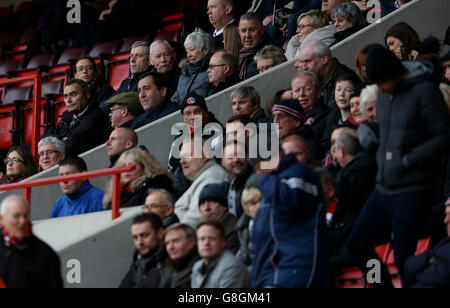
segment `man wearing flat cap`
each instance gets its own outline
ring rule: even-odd
[[[105,103],[105,107],[106,106],[110,108],[109,118],[110,116],[111,126],[114,128],[123,127],[130,128],[133,124],[135,118],[144,113],[144,111],[140,103],[138,94],[134,92],[124,92],[126,93],[121,93],[113,97]]]
[[[138,117],[135,120],[130,128],[135,129],[151,123],[178,110],[179,106],[178,104],[171,102],[167,94],[168,92],[168,80],[166,76],[157,72],[149,72],[141,76],[138,83],[138,94],[140,103],[145,112]]]

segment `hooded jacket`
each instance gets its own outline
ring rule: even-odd
[[[439,167],[442,159],[447,156],[450,146],[450,119],[447,107],[437,85],[432,80],[432,71],[423,61],[403,62],[408,71],[408,75],[397,87],[393,94],[379,93],[377,105],[377,115],[380,137],[377,155],[378,172],[377,177],[377,187],[383,192],[401,192],[422,189],[432,188],[439,171]]]
[[[252,271],[252,287],[259,288],[270,286],[275,286],[289,288],[313,288],[328,287],[329,276],[324,199],[320,180],[313,170],[305,165],[298,162],[294,154],[290,154],[283,159],[278,169],[261,180],[258,186],[259,190],[264,192],[251,234],[254,254],[254,261]]]

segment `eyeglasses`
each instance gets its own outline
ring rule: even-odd
[[[198,115],[202,114],[203,110],[201,109],[197,109],[193,111],[186,111],[182,114],[185,116]]]
[[[228,65],[226,64],[218,64],[216,65],[212,64],[207,67],[210,69],[214,69],[212,68]]]
[[[155,209],[164,208],[168,206],[167,204],[160,205],[156,204],[153,204],[154,203],[145,206],[148,208]]]
[[[85,66],[80,66],[76,67],[76,71],[79,72],[81,72],[87,70],[94,70],[94,67],[92,65],[89,65]]]
[[[257,68],[258,72],[261,73],[262,73],[274,67],[276,65],[274,64],[270,65]]]
[[[306,25],[299,24],[297,27],[298,30],[300,31],[307,27],[312,26],[310,24],[306,24]]]
[[[117,110],[124,109],[124,107],[117,107],[115,108],[110,108],[110,113],[112,113]]]
[[[10,163],[11,161],[14,164],[16,164],[20,162],[24,163],[24,161],[17,158],[13,158],[9,159],[10,158],[6,159],[5,158],[4,162],[6,165]]]
[[[46,151],[38,152],[38,157],[40,157],[52,155],[57,153],[61,153],[59,151],[53,150],[48,150]]]

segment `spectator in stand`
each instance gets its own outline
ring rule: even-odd
[[[32,232],[32,226],[30,218],[30,206],[27,201],[18,196],[14,196],[5,197],[0,206],[0,223],[1,227],[0,238],[0,285],[2,282],[6,288],[63,288],[62,276],[60,271],[61,267],[60,260],[57,254],[50,247],[35,236]]]
[[[366,273],[367,260],[377,258],[374,248],[380,235],[393,232],[395,240],[394,245],[395,263],[401,274],[403,287],[410,287],[404,275],[404,264],[407,258],[413,254],[430,209],[429,202],[434,194],[435,183],[441,164],[441,159],[448,157],[450,142],[450,119],[447,108],[437,85],[430,77],[432,72],[420,61],[406,62],[402,63],[394,54],[382,46],[375,46],[369,52],[367,63],[367,74],[370,80],[378,86],[377,116],[380,134],[377,156],[378,169],[377,186],[365,204],[349,238],[347,244],[349,249],[358,259],[361,269]],[[381,286],[392,286],[389,274],[385,266],[381,262]]]
[[[255,256],[252,271],[252,287],[259,288],[265,287],[304,288],[323,288],[328,286],[328,262],[324,200],[320,179],[309,167],[298,162],[293,153],[283,158],[277,169],[273,171],[259,182],[258,188],[263,194],[263,198],[255,220],[251,237]]]
[[[360,102],[360,98],[361,92],[364,87],[364,83],[360,85],[356,86],[352,93],[351,92],[349,101],[350,105],[350,112],[358,127],[362,124],[367,121],[366,117],[364,115],[361,111]]]
[[[181,149],[180,156],[181,157],[180,162],[184,176],[192,182],[190,186],[182,196],[178,200],[175,204],[175,212],[181,222],[189,225],[195,229],[202,218],[199,208],[199,201],[200,193],[206,185],[214,183],[220,183],[226,180],[228,174],[215,161],[215,160],[208,157],[207,149],[204,149],[205,141],[198,137],[184,139]],[[193,154],[200,152],[202,157],[197,157]]]
[[[153,71],[163,74],[168,78],[167,93],[167,97],[172,97],[176,90],[178,86],[179,79],[181,72],[176,62],[177,58],[176,52],[169,42],[162,40],[156,40],[149,46],[150,60],[150,64],[154,67]]]
[[[89,93],[90,91],[89,104],[97,106],[103,101],[107,99],[116,92],[108,83],[105,78],[101,75],[95,62],[90,56],[85,56],[78,59],[75,63],[74,72],[75,70],[74,78],[82,80],[89,85]]]
[[[164,242],[168,257],[160,271],[161,277],[159,288],[191,288],[192,269],[195,263],[200,259],[197,248],[196,242],[196,231],[186,224],[176,223],[167,228],[164,233]]]
[[[272,45],[267,45],[262,49],[255,55],[254,60],[256,62],[257,66],[258,73],[260,74],[287,61],[287,59],[282,48]]]
[[[119,288],[158,288],[161,279],[160,270],[164,263],[166,256],[164,249],[164,241],[163,243],[164,229],[161,220],[157,215],[144,213],[133,218],[131,229],[131,233],[137,253],[134,253],[133,262],[129,270],[121,282]]]
[[[341,168],[336,177],[335,190],[335,196],[339,203],[330,222],[328,235],[329,239],[329,256],[338,256],[356,221],[364,204],[375,187],[375,181],[377,170],[375,158],[365,154],[359,142],[356,130],[347,128],[343,128],[334,145],[333,156]]]
[[[52,167],[56,166],[59,162],[65,158],[65,147],[62,141],[55,137],[45,137],[39,141],[38,146],[39,167],[40,167],[42,171],[48,170]]]
[[[110,108],[110,114],[109,114],[111,125],[114,128],[123,127],[127,128],[131,128],[134,124],[135,119],[145,112],[144,111],[140,103],[138,94],[134,92],[125,92],[114,96],[105,103],[106,107]]]
[[[56,201],[50,214],[50,218],[55,218],[97,212],[102,210],[102,200],[104,196],[104,192],[90,184],[89,180],[72,180],[74,181],[60,182],[60,188],[64,195]],[[69,157],[59,162],[59,176],[64,176],[71,175],[88,171],[87,166],[83,159],[78,157]]]
[[[107,152],[110,162],[109,168],[113,167],[123,152],[124,152],[132,148],[137,147],[138,143],[138,137],[136,133],[131,129],[123,127],[118,127],[111,133],[109,138],[106,144],[107,148]]]
[[[239,76],[241,80],[246,80],[258,74],[256,62],[254,61],[254,57],[264,46],[268,45],[264,37],[264,28],[256,14],[252,13],[247,13],[241,16],[239,26],[239,33],[243,47],[240,52],[239,61]]]
[[[335,106],[333,106],[331,111],[327,117],[326,122],[326,128],[322,139],[322,143],[327,149],[329,146],[329,141],[334,128],[339,126],[351,124],[357,128],[358,124],[353,117],[351,113],[350,97],[353,92],[358,85],[359,79],[353,74],[344,74],[339,76],[336,80],[335,89]]]
[[[182,69],[177,90],[171,99],[175,103],[181,105],[185,98],[187,98],[188,94],[193,92],[202,97],[206,97],[209,83],[208,68],[212,52],[214,52],[214,42],[212,36],[199,29],[188,35],[184,43],[184,46],[186,50],[188,60]]]
[[[165,189],[150,189],[147,196],[145,200],[145,212],[154,214],[161,218],[164,229],[171,225],[179,222],[178,217],[174,214],[175,202],[173,195]]]
[[[282,144],[282,148],[285,155],[295,154],[297,159],[300,163],[306,164],[311,167],[318,167],[319,163],[313,160],[309,149],[306,140],[302,137],[298,135],[290,135],[283,139]]]
[[[445,224],[448,237],[444,239],[435,247],[417,256],[412,256],[405,262],[405,274],[411,288],[450,288],[450,274],[449,270],[450,260],[450,199],[446,201],[444,225]]]
[[[324,104],[321,95],[320,81],[317,75],[311,71],[301,71],[295,75],[291,82],[292,94],[292,98],[297,100],[305,112],[305,119],[306,117],[305,125],[309,125],[312,129],[314,133],[314,138],[320,141],[324,133],[326,126],[326,119],[331,110],[331,108]]]
[[[78,79],[74,79],[66,83],[64,90],[64,100],[67,110],[63,113],[60,121],[54,130],[54,134],[65,143],[65,152],[66,156],[76,156],[89,150],[105,142],[109,136],[110,126],[108,119],[96,106],[88,104],[89,98],[89,86],[83,81]]]
[[[227,195],[228,187],[227,183],[210,184],[206,185],[202,190],[199,197],[199,206],[200,212],[204,220],[214,220],[219,222],[224,228],[226,240],[226,249],[230,251],[234,254],[236,254],[240,245],[238,236],[235,227],[237,220],[236,216],[230,213],[228,209]]]
[[[150,153],[138,148],[132,148],[122,153],[120,157],[117,161],[114,167],[121,167],[133,165],[137,168],[130,172],[122,173],[120,181],[122,189],[120,199],[120,206],[121,208],[144,205],[148,189],[153,188],[163,188],[171,191],[172,187],[172,180],[168,173]],[[103,199],[103,207],[110,210],[111,205],[113,185],[112,178],[108,185],[108,188]]]
[[[136,41],[131,47],[130,55],[129,60],[130,73],[128,78],[122,81],[118,89],[114,95],[126,92],[138,92],[138,82],[141,76],[150,69],[149,50],[149,46],[148,42],[142,41]],[[100,105],[101,110],[106,114],[109,114],[110,110],[104,106],[106,99]]]
[[[214,28],[214,32],[213,33],[215,49],[218,50],[224,49],[224,30],[227,25],[236,23],[235,17],[235,9],[234,0],[208,0],[207,8],[208,8],[207,14],[210,22]]]
[[[180,150],[183,139],[179,138],[193,136],[196,130],[203,131],[206,125],[211,124],[220,124],[213,114],[209,112],[204,98],[192,92],[183,102],[181,106],[181,114],[183,115],[184,127],[180,129],[180,133],[175,138],[172,144],[171,150],[169,157],[168,169],[171,174],[173,174],[175,179],[174,184],[174,194],[176,199],[180,198],[190,186],[192,182],[184,176],[182,167],[180,163],[180,158],[173,154]]]
[[[223,50],[221,50],[214,53],[211,58],[208,69],[209,83],[208,89],[207,96],[210,96],[220,92],[240,82],[238,72],[239,68],[239,64],[237,58]]]
[[[361,49],[356,59],[356,68],[361,78],[364,82],[367,82],[366,66],[367,56],[369,51],[372,47],[376,45],[377,44],[370,44]]]
[[[380,0],[381,8],[381,17],[383,17],[389,14],[398,9],[402,6],[410,2],[412,0]]]
[[[352,4],[353,3],[357,6],[364,16],[364,18],[368,18],[367,17],[368,12],[371,10],[371,7],[367,6],[367,1],[369,0],[352,0]]]
[[[280,9],[290,2],[286,0],[264,0],[263,15],[263,25],[266,29],[267,34],[276,45],[282,47],[286,40],[294,36],[296,32],[297,22],[300,15],[314,9],[320,9],[321,5],[321,0],[314,0],[310,1],[300,0],[295,0],[292,9],[292,13],[283,15],[280,23],[274,21],[274,8]]]
[[[240,218],[236,224],[236,229],[239,237],[240,247],[236,255],[250,270],[253,263],[254,255],[250,235],[252,231],[255,217],[260,206],[260,202],[262,198],[262,194],[257,187],[258,183],[261,178],[261,175],[253,174],[248,180],[246,184],[246,188],[242,191],[241,202],[244,210],[244,214]]]
[[[238,30],[238,25],[234,24],[230,24],[225,27],[223,34],[224,44],[224,49],[227,53],[231,54],[237,58],[238,59],[239,59],[240,51],[242,48],[242,44]]]
[[[272,114],[272,109],[275,104],[279,101],[282,100],[286,100],[291,99],[293,98],[291,89],[283,89],[278,91],[277,91],[267,105],[265,110],[268,116],[270,117]]]
[[[362,115],[365,119],[367,121],[373,123],[377,123],[376,108],[377,101],[378,95],[378,89],[376,85],[369,85],[364,88],[361,92],[360,103],[360,110]]]
[[[295,67],[300,71],[305,70],[314,72],[319,76],[321,83],[322,96],[324,100],[324,103],[331,107],[335,106],[334,95],[335,85],[338,77],[346,73],[353,74],[355,81],[359,79],[355,73],[348,67],[340,63],[337,58],[332,57],[330,48],[321,42],[314,41],[301,48]]]
[[[441,59],[441,60],[444,66],[445,72],[445,77],[444,82],[447,82],[445,83],[450,84],[450,52],[449,50]]]
[[[396,55],[398,59],[404,61],[413,60],[418,55],[413,52],[413,46],[420,42],[420,39],[418,34],[411,26],[404,22],[400,22],[391,27],[386,33],[385,38],[385,43],[388,49]]]
[[[254,136],[257,131],[257,127],[252,127],[251,124],[253,123],[250,117],[246,115],[237,115],[230,117],[227,121],[225,125],[225,130],[224,145],[228,142],[236,141],[244,144],[249,145],[250,137]],[[250,124],[250,126],[246,125]]]
[[[254,123],[258,123],[267,119],[267,117],[264,111],[260,106],[261,100],[259,93],[253,87],[249,86],[245,86],[234,89],[231,94],[232,108],[233,115],[246,115],[250,117]]]
[[[365,17],[357,5],[353,2],[344,2],[335,7],[331,12],[331,17],[336,30],[336,32],[334,35],[337,43],[356,33],[360,30],[364,28],[368,24]]]
[[[249,164],[248,159],[249,155],[248,150],[249,145],[243,144],[237,141],[226,142],[224,146],[223,157],[221,163],[223,168],[227,171],[228,175],[227,181],[229,185],[227,192],[227,203],[229,212],[239,219],[243,212],[243,210],[241,203],[241,196],[247,180],[252,174],[252,169]]]
[[[20,182],[29,177],[37,173],[38,170],[30,151],[26,147],[22,145],[23,146],[14,146],[10,148],[6,156],[7,157],[4,161],[6,168],[6,176],[3,184],[8,184]]]
[[[289,60],[298,58],[298,54],[300,50],[300,46],[306,37],[315,30],[324,27],[328,25],[328,17],[325,13],[318,9],[314,9],[302,14],[298,17],[297,24],[297,28],[296,35],[292,37],[288,44],[285,55]],[[334,42],[332,41],[326,45],[330,45]]]
[[[290,99],[292,100],[282,100],[276,103],[273,107],[272,111],[273,119],[273,123],[279,125],[279,128],[277,132],[280,139],[282,139],[292,134],[304,124],[305,119],[304,110],[298,102],[298,100]]]
[[[192,271],[192,288],[242,288],[249,287],[249,274],[244,264],[240,261],[229,251],[225,249],[226,245],[226,238],[224,229],[220,222],[207,220],[201,222],[197,229],[197,242],[199,255],[202,259],[195,264]]]
[[[163,74],[156,72],[147,72],[141,76],[138,85],[138,91],[140,103],[144,111],[142,114],[135,119],[130,127],[132,129],[136,129],[151,123],[178,110],[180,106],[170,100],[167,95],[168,85],[168,79]]]

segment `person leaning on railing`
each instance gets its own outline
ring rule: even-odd
[[[172,192],[172,178],[165,169],[150,153],[138,148],[133,148],[122,153],[114,167],[121,167],[135,165],[136,169],[132,171],[121,174],[120,181],[121,186],[120,201],[120,208],[144,205],[148,194],[148,190],[154,188],[162,188]],[[111,178],[103,200],[103,207],[107,209],[111,209],[112,200],[113,182]]]

